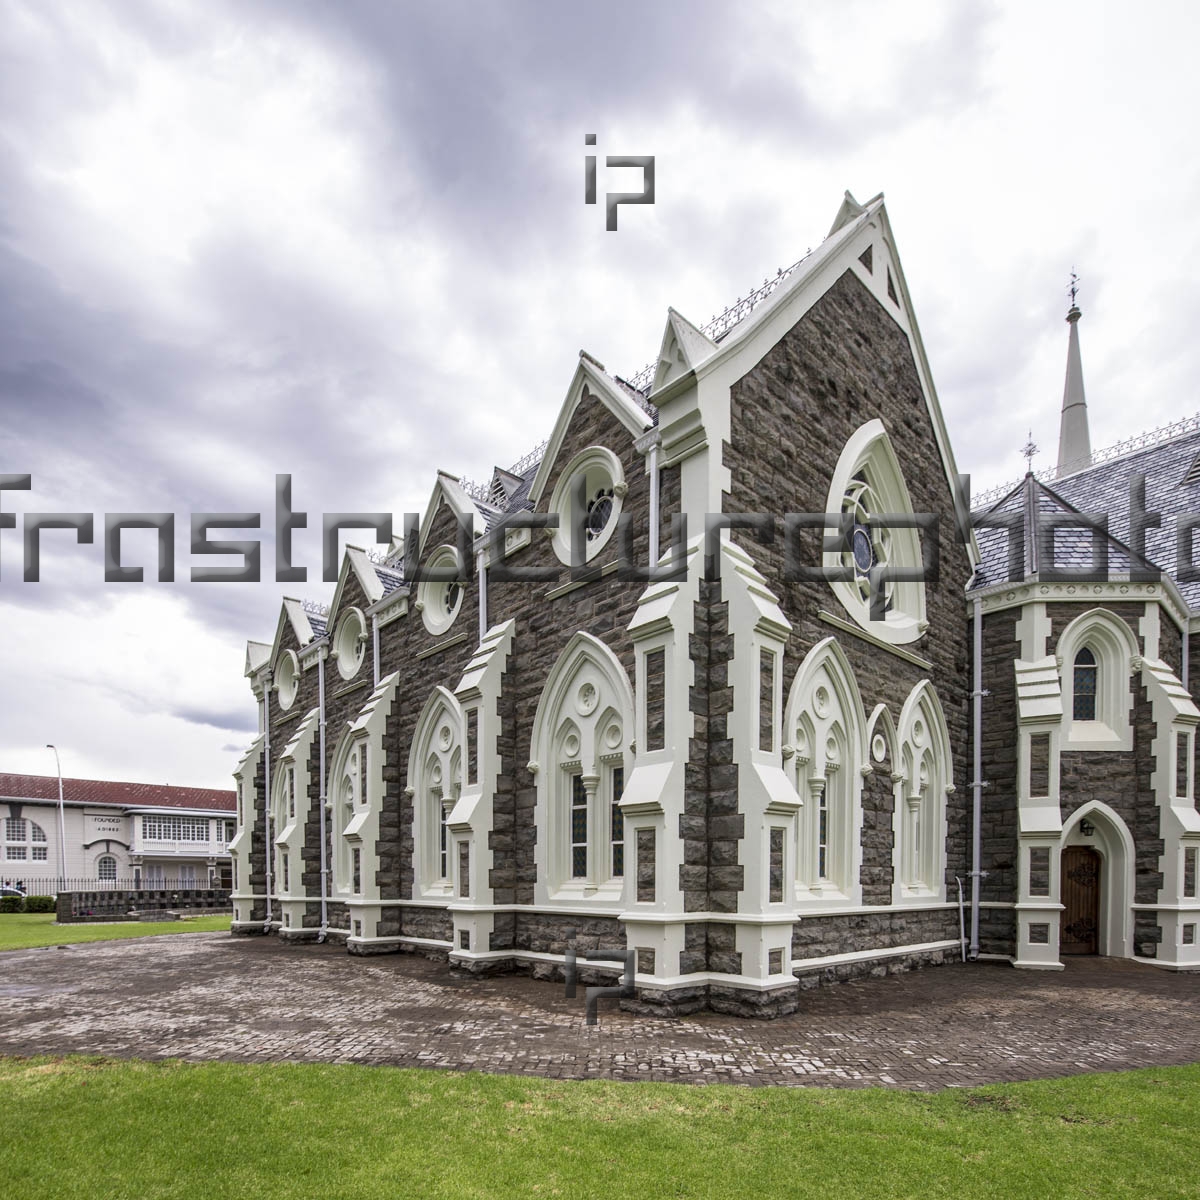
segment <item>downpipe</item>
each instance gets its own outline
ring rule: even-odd
[[[979,956],[980,899],[981,881],[985,873],[981,872],[981,839],[982,791],[986,784],[982,778],[982,700],[988,694],[982,687],[982,601],[977,595],[973,602],[972,734],[973,765],[972,792],[972,826],[970,942],[968,955],[971,961],[976,961]]]
[[[325,667],[325,649],[321,648],[318,657],[319,722],[319,825],[320,847],[320,924],[317,942],[323,943],[327,940],[328,920],[327,908],[328,888],[328,874],[326,836],[326,720]]]
[[[271,676],[269,671],[265,679],[263,696],[265,737],[264,742],[264,821],[265,839],[264,854],[266,897],[266,917],[262,933],[269,934],[273,917],[272,898],[272,867],[273,849],[270,812],[271,798],[271,757],[269,698]]]

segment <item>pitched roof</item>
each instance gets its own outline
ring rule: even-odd
[[[236,795],[234,791],[143,783],[63,778],[63,799],[68,802],[135,808],[157,808],[204,809],[233,813],[236,809]],[[58,800],[58,776],[46,776],[0,773],[0,800]]]
[[[1042,539],[1052,525],[1054,564],[1060,570],[1085,571],[1095,565],[1093,530],[1074,523],[1072,519],[1092,517],[1106,510],[1076,507],[1056,491],[1030,475],[999,501],[976,513],[976,521],[983,515],[991,519],[989,524],[976,525],[975,533],[980,552],[980,563],[972,584],[973,588],[989,587],[1012,579],[1013,574],[1022,579],[1040,572],[1045,544],[1035,544],[1030,518],[1031,509],[1036,508]],[[1150,557],[1138,558],[1114,531],[1114,522],[1110,520],[1109,529],[1099,535],[1107,547],[1108,573],[1127,576],[1133,565],[1167,567]],[[1010,566],[1010,538],[1016,538],[1016,562]],[[1010,534],[1010,525],[1002,521],[1006,516],[1013,522],[1018,535]]]

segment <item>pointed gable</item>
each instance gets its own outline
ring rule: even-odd
[[[629,432],[631,438],[636,437],[651,427],[651,418],[618,384],[605,373],[603,367],[581,350],[578,364],[529,492],[529,499],[536,506],[553,476],[556,464],[575,412],[583,402],[599,403],[609,409]]]
[[[673,308],[669,308],[667,320],[658,356],[656,369],[651,389],[651,394],[694,368],[716,351],[718,345],[710,338]]]
[[[347,546],[339,574],[339,578],[329,610],[327,622],[332,624],[341,606],[348,581],[352,574],[357,582],[368,605],[373,604],[384,596],[385,589],[383,583],[364,549],[356,546]]]

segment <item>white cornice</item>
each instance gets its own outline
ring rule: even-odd
[[[1123,601],[1139,603],[1156,602],[1162,606],[1178,627],[1187,628],[1193,618],[1175,584],[1165,575],[1158,583],[1129,581],[1128,576],[1115,576],[1106,582],[1043,582],[1034,576],[1018,583],[1003,583],[965,593],[968,612],[976,598],[980,601],[984,613],[997,612],[1031,603],[1065,602],[1102,604]]]

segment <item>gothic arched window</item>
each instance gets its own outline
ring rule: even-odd
[[[795,788],[802,801],[796,828],[795,873],[798,899],[818,900],[836,896],[852,897],[858,886],[858,846],[862,822],[861,802],[862,768],[865,758],[864,717],[859,691],[848,661],[834,639],[827,638],[812,649],[798,670],[789,694],[784,726],[791,746]]]
[[[438,687],[427,702],[417,723],[409,758],[408,790],[413,802],[414,856],[417,885],[423,894],[453,895],[454,839],[448,827],[450,815],[462,791],[463,714],[456,697],[445,688]]]
[[[1085,646],[1075,655],[1073,677],[1073,719],[1077,721],[1092,721],[1096,719],[1097,681],[1098,668],[1096,658],[1091,649]]]
[[[626,750],[633,728],[633,696],[625,672],[611,650],[596,638],[579,632],[566,647],[548,676],[534,725],[531,762],[536,772],[539,886],[549,895],[581,898],[597,894],[614,900],[622,894],[625,866],[623,813],[619,806],[624,787]]]

